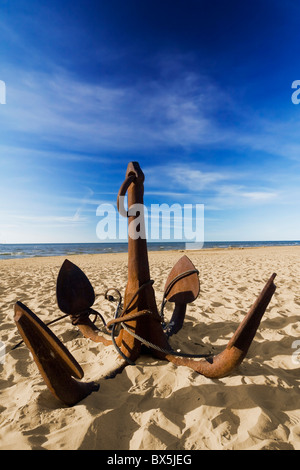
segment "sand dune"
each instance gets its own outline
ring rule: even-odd
[[[92,394],[70,409],[57,401],[48,390],[34,363],[28,350],[24,345],[10,352],[11,348],[20,340],[13,318],[13,305],[18,300],[22,301],[46,323],[61,315],[56,303],[55,291],[57,274],[65,258],[55,257],[0,261],[0,298],[1,340],[7,352],[0,365],[0,395],[0,449],[61,449],[152,450],[253,449],[300,449],[300,358],[297,354],[296,340],[300,349],[300,247],[264,248],[193,251],[186,253],[200,272],[201,291],[197,300],[188,306],[185,324],[180,332],[170,340],[173,348],[192,353],[219,352],[224,347],[272,273],[277,272],[275,293],[245,360],[231,376],[216,380],[208,379],[185,367],[180,367],[143,355],[134,366],[129,366],[112,380],[103,378],[116,359],[115,349],[88,341],[66,318],[50,328],[65,344],[85,371],[84,381],[94,380],[100,384],[100,390]],[[83,269],[91,281],[97,295],[94,307],[109,320],[114,315],[114,306],[103,298],[102,294],[109,287],[117,287],[124,293],[127,279],[127,254],[70,256],[69,259]],[[183,252],[149,252],[149,260],[158,306],[162,299],[164,285],[170,270]],[[168,305],[165,311],[168,319],[172,312],[172,306]]]

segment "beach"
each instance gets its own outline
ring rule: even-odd
[[[183,255],[187,255],[199,271],[200,293],[197,299],[188,305],[184,325],[178,334],[169,339],[173,349],[192,353],[221,352],[272,274],[277,273],[275,281],[277,288],[246,357],[242,363],[230,376],[220,379],[208,379],[185,367],[172,364],[147,355],[141,356],[134,366],[128,366],[113,379],[106,379],[107,370],[117,361],[117,354],[113,346],[105,346],[85,338],[67,318],[49,327],[71,352],[84,371],[83,381],[96,381],[101,387],[73,407],[66,407],[52,395],[45,384],[26,346],[10,351],[21,339],[13,319],[15,301],[21,301],[46,323],[62,315],[56,303],[56,278],[65,257],[61,256],[0,260],[0,296],[1,342],[6,354],[1,357],[0,372],[0,449],[49,450],[244,450],[300,450],[300,352],[300,265],[300,246],[191,250],[178,250],[159,252],[149,251],[150,272],[159,308],[162,300],[165,282],[172,267]],[[96,298],[93,308],[101,313],[107,321],[114,317],[115,304],[104,299],[103,293],[110,287],[118,288],[124,295],[127,279],[127,253],[69,255],[68,259],[83,270],[94,287]],[[167,304],[165,311],[166,318],[170,319],[174,305]]]

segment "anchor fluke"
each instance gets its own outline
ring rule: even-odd
[[[174,266],[169,274],[165,286],[162,310],[166,301],[173,302],[175,303],[174,311],[170,321],[165,330],[165,334],[169,337],[178,332],[182,328],[185,316],[187,304],[193,302],[198,297],[200,289],[200,284],[198,275],[198,271],[188,257],[184,254]]]
[[[73,324],[77,326],[84,336],[96,342],[100,342],[106,345],[112,344],[111,340],[99,334],[99,330],[91,320],[90,321],[89,315],[98,313],[91,308],[95,301],[95,295],[94,290],[88,278],[80,268],[70,261],[66,259],[60,269],[57,280],[56,289],[57,304],[61,311],[69,315],[70,315]]]
[[[34,360],[46,384],[53,395],[58,399],[68,406],[72,406],[93,392],[99,390],[99,385],[94,382],[86,383],[79,382],[77,379],[83,378],[84,374],[82,369],[75,359],[67,349],[45,324],[26,306],[20,302],[15,303],[15,312],[14,319],[18,329],[25,343],[31,352]]]

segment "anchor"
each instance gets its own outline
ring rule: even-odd
[[[197,298],[200,290],[199,273],[189,258],[185,255],[180,258],[169,274],[164,289],[163,299],[160,310],[158,310],[149,265],[143,211],[144,175],[137,161],[128,164],[125,180],[118,193],[117,206],[120,214],[128,218],[128,278],[123,301],[121,293],[118,289],[108,289],[105,294],[106,299],[118,302],[114,318],[106,323],[102,315],[92,308],[95,301],[94,289],[84,272],[69,260],[65,260],[58,273],[56,293],[58,306],[65,315],[70,317],[72,324],[78,328],[84,336],[97,343],[114,346],[118,353],[119,362],[111,376],[121,373],[125,366],[133,365],[145,350],[156,358],[170,362],[178,366],[186,366],[206,377],[213,379],[224,377],[230,374],[245,358],[264,314],[276,289],[274,282],[276,272],[271,276],[223,351],[216,355],[210,353],[195,355],[174,351],[168,339],[179,332],[184,323],[187,306]],[[80,381],[84,375],[80,366],[67,349],[45,324],[24,303],[16,302],[14,320],[25,343],[29,348],[46,384],[55,397],[68,406],[74,405],[93,392],[100,388],[96,382],[85,383]],[[175,303],[170,323],[165,323],[164,308],[167,302]],[[96,321],[99,317],[103,324],[102,330],[96,326]],[[127,193],[127,211],[123,199]]]

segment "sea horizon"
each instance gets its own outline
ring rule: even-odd
[[[26,258],[56,256],[63,256],[85,254],[118,253],[126,253],[128,249],[128,242],[122,242],[119,243],[115,242],[83,242],[81,243],[72,242],[68,243],[20,243],[14,244],[4,243],[0,243],[0,259],[9,259]],[[223,249],[261,247],[266,246],[300,246],[300,240],[281,240],[277,241],[267,240],[259,241],[210,241],[204,242],[202,250],[216,248]],[[164,241],[155,242],[147,241],[148,251],[157,251],[186,250],[186,242]],[[200,248],[195,246],[195,250]],[[189,251],[192,249],[189,246]]]

